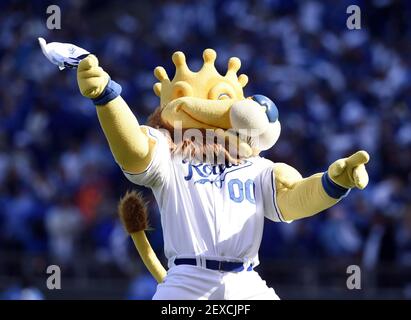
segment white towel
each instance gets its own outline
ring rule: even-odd
[[[49,61],[58,66],[60,70],[62,70],[67,67],[68,68],[77,68],[80,61],[86,57],[91,53],[84,49],[72,44],[67,43],[53,42],[47,44],[45,38],[38,38],[39,43],[41,47],[43,53]]]

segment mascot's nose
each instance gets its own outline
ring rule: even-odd
[[[262,106],[266,107],[266,114],[270,123],[272,123],[278,120],[279,114],[278,109],[273,101],[267,97],[266,96],[257,94],[258,95],[253,95],[251,98]]]

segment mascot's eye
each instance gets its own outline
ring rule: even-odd
[[[266,108],[266,114],[268,118],[270,123],[277,121],[279,116],[279,113],[277,108],[273,101],[267,97],[263,95],[255,95],[250,98]]]
[[[225,93],[221,93],[218,97],[219,100],[229,99],[231,98],[229,94]]]

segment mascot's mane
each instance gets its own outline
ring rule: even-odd
[[[206,131],[203,129],[199,129],[203,134],[204,139],[202,143],[198,143],[192,139],[182,139],[182,141],[176,142],[174,140],[174,128],[163,121],[161,117],[161,107],[157,107],[155,111],[149,116],[147,124],[149,126],[157,129],[161,129],[163,133],[165,133],[168,141],[171,153],[177,155],[181,155],[183,159],[190,159],[199,162],[213,163],[220,164],[218,159],[224,159],[226,165],[227,163],[234,164],[239,164],[245,158],[238,155],[233,156],[229,151],[227,147],[228,145],[228,139],[225,140],[225,144],[223,145],[215,141],[211,144],[206,142]],[[187,129],[182,129],[183,133]]]

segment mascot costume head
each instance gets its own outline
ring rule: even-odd
[[[236,163],[240,160],[257,154],[272,147],[278,139],[281,129],[276,105],[267,97],[260,95],[245,98],[243,89],[248,82],[248,78],[245,74],[237,75],[241,65],[240,59],[233,57],[229,59],[227,71],[223,77],[215,68],[216,52],[210,48],[203,51],[203,67],[197,72],[191,71],[187,65],[184,53],[176,52],[171,56],[176,69],[175,75],[171,81],[163,67],[157,67],[154,71],[155,76],[159,81],[153,85],[154,92],[160,99],[160,105],[150,118],[148,124],[154,127],[167,129],[171,134],[173,151],[183,152],[187,156],[196,158],[200,161],[214,162],[210,157],[214,155],[214,161],[223,158],[230,162]],[[204,134],[200,135],[205,138],[208,132],[210,137],[215,136],[218,142],[195,139],[199,135],[186,135],[176,143],[175,138],[175,128],[184,132],[188,129],[199,129]]]

